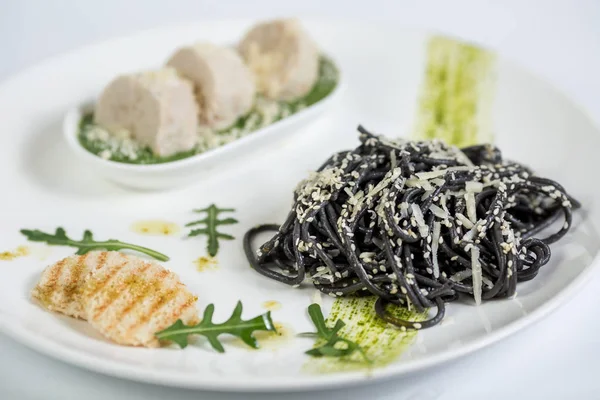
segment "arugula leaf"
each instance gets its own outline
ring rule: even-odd
[[[53,235],[39,230],[33,230],[23,229],[19,231],[26,236],[28,240],[36,242],[45,242],[49,245],[61,245],[79,248],[75,254],[82,255],[94,250],[100,250],[117,251],[123,249],[130,249],[147,255],[161,261],[168,261],[169,257],[163,254],[148,248],[111,239],[104,241],[94,241],[91,230],[85,230],[81,241],[71,239],[67,236],[65,231],[62,227],[58,227]]]
[[[346,325],[342,320],[337,320],[333,328],[328,328],[325,321],[323,314],[319,305],[313,302],[308,308],[308,313],[318,332],[309,332],[300,334],[300,336],[317,338],[325,340],[325,344],[307,351],[305,353],[311,356],[318,357],[326,356],[331,357],[341,357],[348,356],[357,351],[359,352],[367,363],[371,364],[372,360],[368,358],[363,348],[358,344],[347,339],[343,338],[338,335],[339,331]]]
[[[204,219],[191,222],[185,225],[187,227],[198,225],[205,225],[205,227],[203,228],[191,230],[188,236],[191,237],[201,235],[208,235],[207,250],[210,256],[214,257],[217,255],[219,248],[219,239],[231,240],[236,239],[231,235],[223,233],[217,231],[218,226],[235,224],[239,221],[233,218],[218,219],[219,214],[225,212],[234,212],[234,208],[226,208],[220,209],[212,203],[208,208],[195,210],[193,212],[202,213],[206,213],[206,217]]]
[[[230,334],[240,338],[249,346],[255,349],[259,347],[256,340],[253,335],[254,331],[268,331],[277,332],[269,312],[246,321],[241,318],[243,307],[241,301],[238,301],[237,305],[229,319],[221,324],[216,324],[212,322],[214,310],[214,304],[209,304],[204,311],[202,320],[199,324],[188,326],[184,324],[181,320],[177,320],[173,325],[154,334],[160,340],[169,340],[178,344],[181,348],[185,348],[188,344],[188,336],[191,334],[198,334],[206,337],[213,348],[222,354],[225,350],[217,337],[222,334]]]

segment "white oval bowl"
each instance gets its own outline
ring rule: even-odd
[[[340,73],[337,85],[329,95],[316,103],[282,119],[232,142],[211,150],[179,160],[160,164],[130,164],[103,159],[84,148],[78,138],[80,121],[84,114],[92,110],[93,102],[86,102],[68,110],[63,120],[63,134],[69,147],[77,157],[87,164],[91,170],[120,185],[131,188],[145,190],[164,190],[197,182],[206,173],[220,164],[226,163],[237,158],[254,153],[295,134],[301,132],[301,128],[312,122],[328,108],[339,95],[343,84]]]

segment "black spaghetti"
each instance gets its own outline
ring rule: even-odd
[[[445,314],[445,303],[457,300],[460,294],[473,296],[477,305],[483,300],[511,297],[516,294],[516,283],[533,279],[550,258],[550,245],[563,237],[571,226],[572,210],[580,206],[558,183],[535,175],[525,166],[503,160],[499,150],[489,145],[473,146],[460,150],[438,141],[417,141],[392,140],[373,135],[359,127],[361,145],[354,150],[336,154],[296,188],[293,207],[283,225],[264,225],[253,228],[245,235],[244,244],[246,254],[253,268],[265,276],[290,285],[298,285],[309,280],[319,291],[332,296],[377,295],[376,313],[386,321],[404,328],[418,329],[430,327],[440,322]],[[414,309],[419,312],[436,307],[437,314],[427,321],[415,323],[394,318],[385,310],[389,303]],[[275,230],[275,235],[255,252],[252,248],[252,240],[259,232]],[[554,224],[563,217],[557,231],[542,238],[534,237]]]

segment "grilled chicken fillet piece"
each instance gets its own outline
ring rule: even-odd
[[[180,281],[177,275],[156,263],[134,258],[112,268],[105,268],[94,273],[88,278],[82,294],[86,317],[89,323],[103,335],[118,344],[149,347],[159,347],[159,342],[153,334],[168,327],[180,319],[186,324],[198,323],[198,312],[195,305],[197,298]]]
[[[49,310],[86,320],[103,335],[117,343],[125,345],[152,347],[159,347],[159,341],[154,337],[155,333],[168,327],[179,319],[188,324],[198,323],[199,319],[195,303],[197,299],[179,279],[177,275],[153,261],[147,261],[134,256],[112,251],[95,251],[87,254],[70,256],[48,267],[44,270],[38,283],[32,291],[32,297],[44,307]]]
[[[134,257],[117,252],[94,251],[83,255],[76,255],[65,258],[54,264],[49,266],[44,270],[38,283],[32,291],[32,297],[47,309],[85,320],[86,314],[82,305],[82,291],[88,277],[92,271],[115,267]]]

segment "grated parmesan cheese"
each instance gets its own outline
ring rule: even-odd
[[[476,305],[480,305],[482,300],[482,271],[480,261],[479,259],[480,255],[479,247],[473,246],[471,248],[471,263],[472,271],[473,293]]]
[[[440,274],[440,270],[438,262],[438,250],[440,235],[441,225],[439,221],[435,221],[433,227],[433,232],[432,254],[433,274],[435,278],[438,278]]]
[[[417,227],[422,238],[423,237],[424,238],[428,236],[429,232],[429,228],[426,224],[424,220],[424,218],[420,208],[417,204],[413,203],[411,206],[412,213],[417,223]]]

